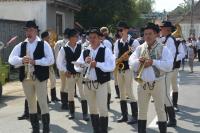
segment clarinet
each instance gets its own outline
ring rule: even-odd
[[[88,80],[90,79],[88,79],[90,74],[91,68],[91,61],[90,64],[88,64],[87,70],[85,74],[84,79]],[[89,56],[92,57],[92,55],[91,50]]]

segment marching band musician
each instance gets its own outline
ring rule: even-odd
[[[185,56],[183,47],[181,43],[177,43],[175,39],[171,34],[174,27],[170,21],[163,21],[161,26],[161,33],[165,38],[164,44],[167,46],[170,51],[172,55],[174,60],[173,64],[173,68],[171,72],[166,73],[166,77],[165,82],[166,82],[165,87],[165,91],[166,95],[165,102],[167,115],[169,116],[169,121],[167,125],[170,127],[175,127],[176,125],[175,111],[173,107],[174,106],[178,110],[177,102],[178,98],[178,89],[177,80],[178,70],[179,70],[182,58]],[[172,103],[170,96],[170,86],[172,86],[173,94],[173,100],[174,102]]]
[[[137,113],[138,111],[137,106],[137,102],[133,93],[133,86],[132,82],[133,80],[133,76],[129,67],[128,62],[129,55],[126,55],[126,57],[121,57],[124,53],[130,50],[130,51],[134,51],[136,48],[136,47],[140,45],[138,41],[131,38],[128,34],[129,27],[128,26],[124,21],[120,21],[117,26],[118,28],[122,33],[122,38],[116,41],[115,45],[114,46],[114,54],[117,60],[119,57],[123,58],[123,62],[122,62],[124,67],[122,68],[120,68],[116,71],[118,71],[118,76],[117,76],[120,93],[120,103],[122,116],[119,120],[118,118],[118,122],[127,122],[127,120],[130,125],[131,124],[137,123]],[[128,121],[128,111],[126,98],[127,94],[130,99],[131,102],[130,103],[131,107],[132,115],[131,119]]]
[[[69,113],[69,119],[74,119],[75,115],[75,106],[74,99],[75,85],[77,84],[81,98],[81,102],[83,114],[83,118],[86,122],[87,121],[89,120],[88,115],[88,111],[87,102],[85,98],[85,95],[83,90],[82,79],[81,73],[75,71],[74,67],[74,63],[73,65],[72,62],[77,60],[78,59],[80,55],[82,50],[82,46],[78,44],[77,45],[78,37],[78,32],[74,29],[70,29],[68,33],[68,38],[69,40],[65,46],[61,48],[61,49],[58,54],[57,61],[57,66],[60,72],[65,73],[66,79],[66,89],[63,91],[67,90],[68,94]]]
[[[109,51],[113,51],[113,44],[111,42],[111,38],[108,36],[109,32],[108,28],[106,27],[102,27],[101,26],[100,31],[102,38],[102,44],[107,48],[111,50]],[[107,99],[108,101],[107,102],[108,110],[110,110],[110,106],[111,96],[111,84],[109,80],[107,87],[108,87],[108,94]]]
[[[56,76],[54,70],[53,65],[49,67],[49,78],[50,82],[51,96],[51,101],[56,102],[57,101],[61,101],[57,98],[56,93]],[[41,35],[42,40],[45,41],[50,44],[50,36],[48,31],[44,31]],[[53,47],[52,50],[53,51],[54,51]]]
[[[140,75],[141,82],[139,82],[138,87],[137,94],[138,92],[138,110],[139,108],[138,117],[138,133],[146,133],[147,113],[149,101],[151,96],[153,97],[155,105],[155,107],[158,117],[158,124],[160,132],[161,133],[166,133],[167,124],[166,121],[166,116],[164,108],[164,86],[163,88],[165,72],[167,72],[172,69],[173,63],[173,58],[170,53],[167,47],[160,43],[156,41],[159,31],[159,26],[152,23],[148,23],[144,29],[144,35],[145,43],[138,47],[135,52],[131,55],[129,59],[129,63],[130,67],[133,67],[134,73],[139,74],[134,77]]]
[[[77,61],[79,63],[83,64],[87,63],[91,65],[87,69],[86,75],[88,75],[87,79],[85,79],[85,84],[84,86],[86,97],[88,101],[91,119],[94,132],[95,133],[107,133],[108,131],[108,119],[107,98],[108,91],[107,86],[107,82],[110,81],[110,72],[114,71],[115,65],[115,59],[111,51],[107,48],[101,43],[101,38],[100,31],[97,29],[91,29],[89,32],[89,41],[90,43],[89,47],[82,52],[81,55]],[[76,71],[82,71],[83,69],[79,66],[75,66]]]
[[[47,80],[49,77],[49,66],[53,64],[54,62],[54,58],[52,50],[48,43],[41,40],[37,35],[37,27],[34,21],[28,21],[24,29],[26,34],[27,39],[23,42],[15,46],[9,57],[9,63],[14,66],[19,67],[19,78],[22,83],[22,84],[28,103],[30,118],[31,126],[32,124],[33,133],[39,133],[39,121],[37,111],[37,99],[38,101],[41,109],[43,128],[43,133],[49,133],[49,127],[50,119],[49,110],[47,102]]]
[[[61,109],[64,110],[68,110],[68,93],[66,89],[66,77],[64,72],[59,71],[59,75],[61,80],[60,97],[61,97]],[[67,27],[64,31],[63,35],[63,39],[56,42],[56,43],[54,47],[55,55],[55,59],[57,59],[58,54],[62,46],[63,47],[64,47],[68,41],[68,33],[70,29],[68,28]]]

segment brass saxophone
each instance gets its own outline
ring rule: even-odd
[[[130,46],[128,51],[127,51],[121,56],[116,60],[116,66],[114,71],[121,70],[125,69],[124,68],[124,63],[123,65],[124,58],[128,56],[129,58],[132,53],[132,50]]]
[[[142,63],[140,63],[137,73],[137,75],[135,79],[135,81],[139,83],[140,84],[142,84],[144,82],[142,78],[142,74],[144,69],[145,61]],[[147,46],[143,51],[140,57],[144,57],[146,59],[150,58],[147,56],[149,55],[148,52]]]

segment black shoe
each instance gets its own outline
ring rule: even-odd
[[[109,111],[110,109],[110,107],[111,95],[112,94],[108,93],[107,98],[107,107]]]
[[[69,109],[68,104],[68,93],[62,92],[60,92],[61,98],[61,105],[62,103],[61,108],[63,110],[68,110]]]
[[[120,101],[120,103],[122,115],[117,121],[118,123],[123,122],[127,122],[128,120],[128,115],[127,102],[125,101]]]
[[[50,116],[48,112],[47,114],[43,114],[42,117],[43,129],[43,133],[49,133],[50,129],[49,127],[50,121]]]
[[[18,120],[28,120],[29,118],[29,114],[23,114],[23,115],[18,117]]]
[[[81,102],[83,115],[83,120],[88,121],[89,121],[88,112],[88,108],[87,101],[86,100],[82,100]]]
[[[101,132],[99,133],[108,133],[108,117],[100,117],[100,128]]]
[[[72,119],[76,118],[75,117],[75,108],[74,101],[69,101],[69,117],[67,118]]]
[[[178,102],[178,92],[173,92],[172,95],[172,100],[175,112],[178,112],[179,110],[177,102]]]
[[[101,133],[100,130],[100,119],[98,114],[92,114],[90,115],[91,117],[91,121],[93,129],[93,133]]]
[[[32,127],[32,133],[40,133],[39,129],[40,131],[39,123],[38,114],[37,113],[35,114],[30,114],[30,120]]]
[[[159,126],[160,133],[167,133],[167,123],[165,122],[158,122],[158,126]]]
[[[56,102],[61,100],[57,98],[56,93],[56,88],[52,88],[54,89],[51,89],[51,101]]]
[[[138,120],[138,133],[146,133],[146,125],[147,121],[145,120]]]
[[[138,113],[138,109],[137,102],[132,102],[130,103],[131,107],[132,115],[131,119],[126,123],[130,124],[136,124],[137,122]]]
[[[172,106],[170,107],[166,107],[166,110],[169,117],[169,120],[167,124],[167,127],[176,127],[177,121],[176,121],[174,108]]]
[[[120,93],[118,85],[116,85],[115,88],[116,93],[116,97],[114,98],[119,99],[120,97]]]
[[[18,117],[18,120],[25,120],[29,119],[29,112],[28,103],[26,99],[25,98],[24,108],[24,112],[22,116]]]

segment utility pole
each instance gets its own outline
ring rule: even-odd
[[[191,9],[191,18],[190,25],[191,23],[190,31],[190,35],[195,36],[194,22],[194,0],[192,0]]]

